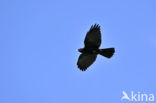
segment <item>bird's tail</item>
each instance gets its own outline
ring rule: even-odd
[[[108,58],[111,58],[113,55],[115,51],[115,49],[113,48],[107,48],[105,49],[100,49],[99,54]]]

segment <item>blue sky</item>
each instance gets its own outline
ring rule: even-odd
[[[128,93],[131,91],[146,93],[152,93],[156,95],[156,84],[155,80],[156,76],[156,62],[155,64],[156,52],[156,0],[95,0],[97,1],[89,0],[42,0],[1,0],[0,3],[0,29],[0,58],[0,103],[122,103],[121,99],[123,90]],[[85,72],[79,70],[76,65],[78,57],[80,53],[76,52],[76,49],[83,47],[83,41],[87,32],[91,25],[97,23],[101,26],[102,38],[102,43],[101,48],[115,47],[116,51],[115,55],[110,60],[99,55],[95,63]]]

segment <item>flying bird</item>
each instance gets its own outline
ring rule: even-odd
[[[99,54],[107,58],[111,58],[113,55],[115,51],[115,49],[114,48],[110,48],[100,49],[99,48],[101,44],[101,35],[100,26],[98,24],[92,25],[90,29],[87,33],[84,41],[84,48],[81,48],[77,50],[81,53],[78,60],[77,65],[80,70],[85,71],[96,59],[98,54]]]

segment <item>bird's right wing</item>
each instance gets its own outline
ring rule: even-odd
[[[99,48],[99,47],[101,44],[101,37],[100,26],[96,24],[94,26],[92,25],[90,29],[87,33],[84,41],[85,47],[86,48]]]
[[[85,71],[92,63],[93,65],[93,63],[96,59],[97,55],[96,54],[92,54],[84,53],[85,54],[81,54],[79,57],[77,64],[79,69],[83,71]]]

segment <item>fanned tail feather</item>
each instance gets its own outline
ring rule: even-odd
[[[100,49],[99,54],[108,58],[111,58],[113,55],[115,51],[115,49],[113,48],[107,48],[105,49]]]

